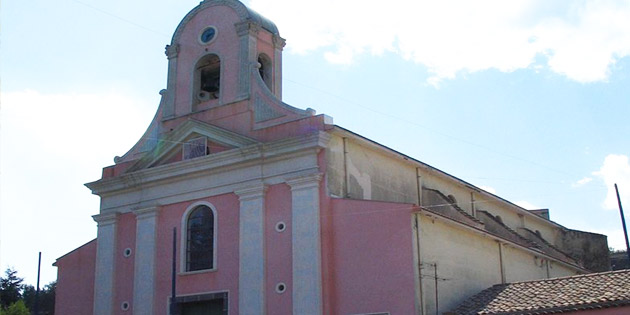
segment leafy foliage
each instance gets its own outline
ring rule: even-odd
[[[17,271],[9,267],[5,272],[5,277],[0,278],[0,315],[30,315],[29,309],[34,311],[37,290],[34,286],[22,283],[24,279],[17,276]],[[47,315],[54,314],[56,282],[54,281],[40,289],[38,297],[38,315]]]
[[[12,304],[4,311],[3,315],[30,315],[30,311],[29,310],[26,306],[23,300],[18,300],[18,301]]]
[[[0,278],[0,307],[3,309],[7,309],[7,308],[21,299],[22,295],[21,296],[23,278],[17,277],[17,271],[11,268],[7,268],[5,272],[5,277]]]

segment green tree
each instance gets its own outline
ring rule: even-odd
[[[30,315],[30,312],[26,306],[23,300],[18,300],[18,301],[10,305],[4,312],[5,315]]]
[[[0,308],[7,309],[11,305],[15,303],[21,299],[22,284],[23,278],[17,277],[17,271],[11,268],[7,268],[5,272],[5,277],[0,278]]]
[[[36,315],[45,315],[54,314],[55,299],[56,281],[53,281],[42,288],[39,293],[38,314]],[[23,285],[23,299],[26,305],[30,310],[34,311],[36,290],[35,286],[27,285]]]

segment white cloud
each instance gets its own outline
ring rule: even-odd
[[[593,173],[593,175],[603,180],[608,190],[602,206],[606,209],[618,209],[618,204],[614,184],[618,185],[620,197],[623,205],[630,205],[630,164],[628,156],[622,155],[610,154],[605,158],[600,170]]]
[[[542,207],[537,206],[527,201],[521,200],[523,201],[519,201],[515,202],[515,204],[525,209],[530,210],[542,209]]]
[[[575,182],[577,183],[572,184],[572,187],[579,187],[585,185],[593,180],[593,178],[589,177],[585,177]]]
[[[115,92],[92,94],[45,94],[33,90],[1,93],[0,140],[0,210],[2,219],[0,223],[0,238],[3,242],[0,251],[2,270],[9,265],[18,266],[20,270],[36,270],[36,253],[43,249],[42,276],[43,284],[56,278],[56,270],[50,266],[56,258],[95,237],[96,228],[90,216],[99,212],[98,197],[92,195],[82,184],[99,179],[102,167],[111,165],[115,154],[121,155],[132,146],[149,124],[152,113],[147,113],[151,108],[155,109],[157,104],[151,106],[130,96]],[[24,234],[24,225],[17,222],[28,222],[28,229],[38,232]],[[34,283],[33,273],[26,272],[26,282]]]
[[[458,73],[495,69],[506,72],[527,68],[539,69],[540,65],[535,62],[537,56],[546,56],[545,64],[550,70],[580,82],[607,80],[611,67],[619,59],[630,55],[630,2],[593,0],[575,1],[514,0],[444,1],[393,0],[386,2],[372,0],[330,0],[312,1],[274,0],[251,0],[252,7],[277,23],[283,36],[287,39],[288,51],[302,53],[323,47],[326,59],[335,63],[352,63],[357,56],[366,53],[378,55],[386,51],[396,52],[406,59],[426,66],[433,76],[427,82],[438,85],[440,80],[454,78]]]
[[[495,188],[489,186],[485,186],[481,185],[482,186],[477,186],[480,188],[488,192],[496,195],[496,189],[493,189]]]

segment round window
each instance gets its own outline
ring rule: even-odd
[[[207,27],[202,31],[200,35],[199,40],[201,44],[208,44],[214,40],[216,36],[217,32],[217,30],[214,26],[211,26]]]
[[[278,283],[275,288],[276,292],[280,294],[285,292],[286,290],[286,285],[283,283]]]
[[[283,222],[281,221],[276,224],[275,228],[277,232],[284,232],[282,231],[286,230],[286,224]]]

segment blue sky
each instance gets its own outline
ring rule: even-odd
[[[253,0],[245,3],[276,23],[287,42],[284,53],[284,102],[300,108],[311,107],[334,118],[335,123],[422,161],[527,208],[550,208],[552,220],[568,227],[607,234],[612,248],[625,247],[612,183],[619,183],[624,204],[630,212],[630,69],[630,1],[475,1],[473,5],[466,1],[387,1],[329,0],[317,1]],[[56,279],[55,259],[96,237],[96,225],[90,217],[99,210],[99,200],[82,184],[99,179],[101,168],[113,164],[113,156],[124,154],[140,137],[153,116],[159,101],[159,91],[165,87],[167,62],[163,51],[178,23],[200,1],[38,0],[4,2],[1,9],[0,211],[0,268],[14,266],[29,283],[35,283],[38,250],[43,252],[42,283]]]

